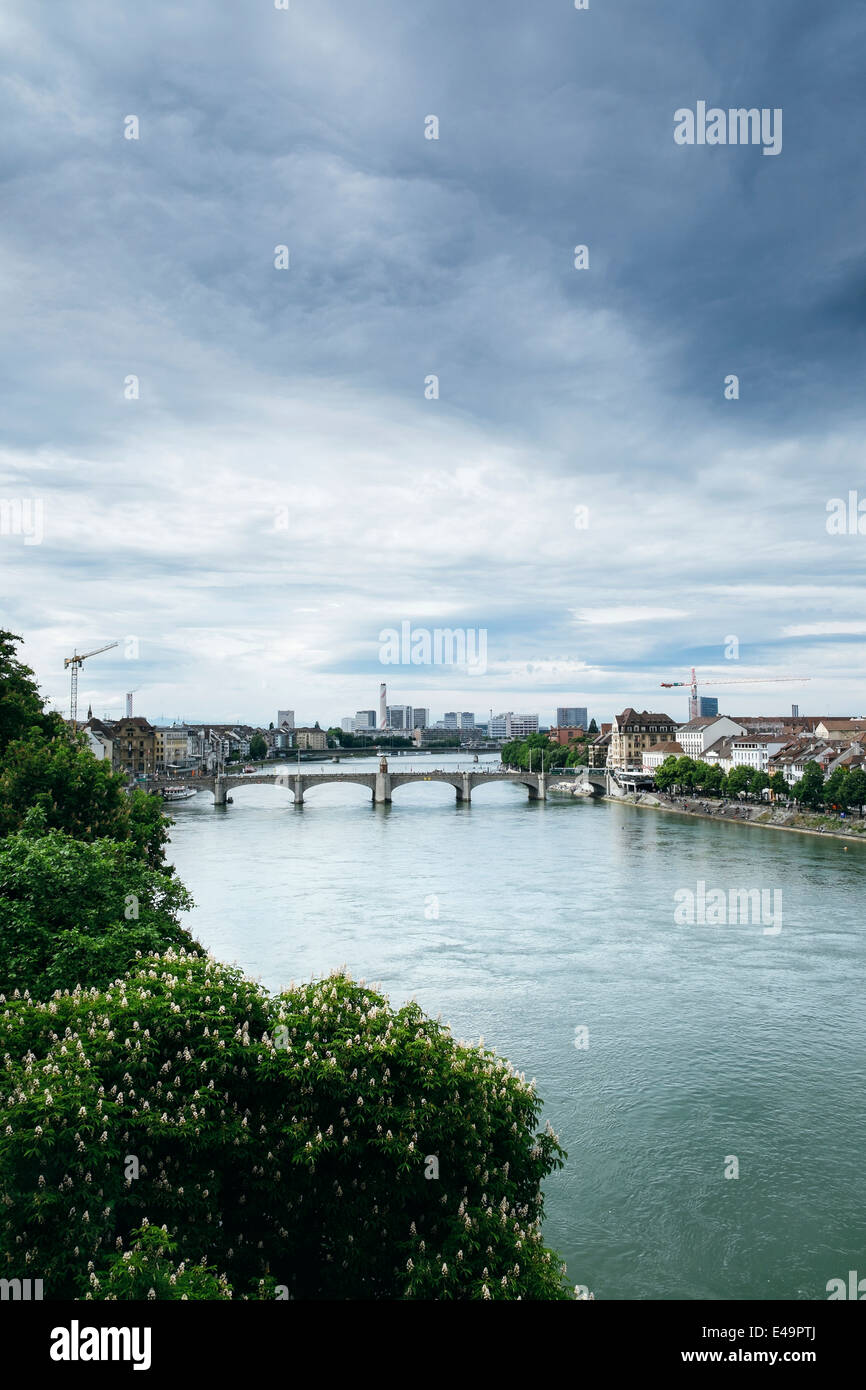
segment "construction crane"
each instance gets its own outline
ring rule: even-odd
[[[84,660],[108,650],[119,646],[119,641],[113,641],[99,648],[83,654],[74,652],[72,656],[64,659],[64,669],[71,667],[71,687],[70,714],[73,730],[77,729],[77,701],[78,671]]]
[[[794,676],[755,678],[743,678],[697,681],[695,668],[691,668],[691,678],[687,681],[661,682],[661,688],[690,687],[690,718],[697,717],[698,702],[697,685],[726,685],[750,683],[760,683],[802,681],[808,681],[812,677]]]

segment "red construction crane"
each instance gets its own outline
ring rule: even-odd
[[[697,691],[698,685],[724,685],[750,683],[760,683],[802,681],[809,681],[812,677],[796,676],[753,678],[742,678],[715,680],[697,680],[695,668],[691,668],[691,679],[687,681],[661,682],[661,688],[690,687],[690,717],[694,719],[697,715],[697,704],[698,698]]]

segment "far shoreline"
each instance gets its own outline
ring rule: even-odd
[[[846,843],[855,843],[866,844],[866,832],[860,835],[832,830],[802,826],[790,826],[738,816],[723,816],[715,813],[668,805],[661,801],[637,801],[631,793],[619,797],[607,795],[597,798],[613,804],[626,804],[641,809],[659,810],[688,817],[712,820],[717,823],[736,824],[791,833],[811,835],[823,839],[830,838]]]

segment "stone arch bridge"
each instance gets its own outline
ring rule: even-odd
[[[332,784],[354,784],[369,788],[374,805],[391,803],[393,792],[406,784],[425,782],[443,783],[454,787],[457,802],[470,802],[474,789],[496,782],[505,782],[525,786],[530,800],[546,800],[549,774],[520,771],[490,771],[430,770],[391,772],[386,765],[382,770],[366,772],[300,773],[283,770],[275,773],[223,774],[195,779],[196,788],[207,788],[213,791],[215,805],[225,805],[228,795],[233,789],[249,785],[275,785],[291,790],[296,805],[302,805],[307,792],[318,786]],[[608,787],[605,771],[584,769],[584,780],[591,785],[594,794],[603,794]]]

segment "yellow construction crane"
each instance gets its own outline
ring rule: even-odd
[[[108,650],[119,646],[119,641],[114,641],[82,655],[74,652],[72,656],[64,659],[64,669],[71,667],[71,690],[70,713],[73,730],[77,729],[77,699],[78,671],[84,660]]]

